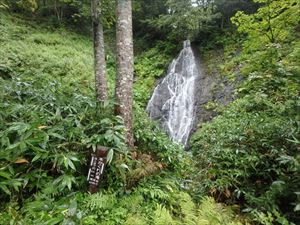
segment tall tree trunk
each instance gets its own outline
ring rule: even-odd
[[[55,0],[54,3],[54,11],[58,20],[59,20],[59,14],[57,4],[57,0]]]
[[[98,101],[102,101],[107,99],[108,96],[107,91],[106,70],[105,53],[104,41],[103,26],[101,19],[101,14],[100,10],[101,4],[100,0],[92,0],[91,2],[92,18],[93,37],[94,51],[94,67],[95,79],[96,97]]]
[[[116,99],[117,103],[115,108],[116,114],[121,116],[124,121],[126,129],[126,142],[129,147],[134,147],[133,128],[133,118],[132,114],[133,96],[132,90],[133,82],[133,48],[132,25],[132,4],[131,0],[116,0],[116,11],[117,15],[116,34],[117,60],[117,67],[116,94]]]

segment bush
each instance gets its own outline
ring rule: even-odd
[[[134,98],[137,103],[144,107],[147,103],[150,98],[157,81],[157,77],[158,79],[166,73],[166,69],[168,65],[171,61],[171,53],[168,51],[174,47],[160,42],[155,46],[157,47],[152,48],[141,54],[136,58],[135,63],[135,73],[134,94]]]
[[[113,157],[113,153],[125,153],[124,128],[122,119],[112,115],[113,102],[96,103],[91,85],[92,59],[89,49],[89,42],[71,33],[67,38],[59,32],[55,33],[44,32],[27,25],[18,18],[14,18],[5,14],[1,14],[0,29],[4,34],[1,44],[0,89],[0,186],[1,191],[0,199],[6,201],[10,198],[15,198],[21,202],[34,193],[41,192],[51,195],[66,194],[72,190],[84,187],[87,161],[90,150],[95,149],[97,144],[111,148],[109,156]],[[70,59],[70,55],[75,56]]]
[[[296,33],[299,16],[294,16],[298,5],[294,0],[284,1],[263,1],[265,3],[254,15],[246,15],[240,11],[232,20],[238,27],[239,31],[245,33],[247,37],[243,44],[243,51],[222,67],[229,75],[242,76],[243,80],[237,89],[237,100],[221,111],[222,113],[210,123],[204,125],[194,136],[192,142],[192,149],[197,159],[199,171],[197,177],[201,185],[197,186],[199,193],[208,193],[220,201],[231,203],[238,203],[242,205],[245,212],[249,212],[258,223],[265,224],[286,224],[299,222],[299,195],[297,190],[300,185],[300,180],[298,175],[300,171],[299,143],[299,63],[295,63],[299,57],[299,42],[293,32]],[[272,36],[270,27],[275,31]],[[289,24],[283,24],[287,19]]]
[[[287,111],[278,114],[278,107],[282,108],[282,105],[278,106],[267,98],[256,96],[256,99],[245,97],[236,101],[222,115],[218,117],[211,123],[204,125],[200,131],[193,138],[193,150],[197,158],[200,170],[198,174],[199,181],[201,182],[200,191],[212,194],[219,200],[230,202],[242,202],[250,211],[256,209],[263,211],[271,211],[275,210],[283,212],[293,212],[293,204],[297,202],[296,193],[300,180],[296,175],[299,171],[299,158],[297,155],[297,140],[293,139],[299,134],[299,128],[297,122],[291,118],[286,117]],[[258,107],[264,108],[264,111],[258,111]],[[291,105],[287,105],[288,109]]]

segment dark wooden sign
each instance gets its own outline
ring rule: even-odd
[[[91,153],[91,157],[88,174],[87,180],[89,185],[89,192],[91,193],[95,193],[98,191],[100,179],[104,171],[104,169],[106,161],[106,157],[108,152],[108,148],[101,146],[97,146],[97,147],[96,151]]]

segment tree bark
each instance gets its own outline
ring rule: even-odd
[[[132,108],[133,104],[133,95],[132,91],[133,81],[133,65],[134,61],[133,56],[133,48],[132,25],[132,4],[131,0],[116,0],[116,12],[117,16],[116,31],[116,39],[117,61],[117,76],[115,93],[116,95],[116,103],[115,112],[123,118],[126,129],[126,142],[129,147],[134,147],[133,128]]]
[[[104,42],[103,25],[101,19],[101,12],[100,10],[101,4],[100,0],[92,0],[91,2],[92,18],[93,37],[94,51],[94,67],[95,79],[96,97],[98,101],[102,101],[107,99],[108,96],[107,91],[106,70],[105,51]]]

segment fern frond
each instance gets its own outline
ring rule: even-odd
[[[154,221],[153,221],[155,225],[179,225],[178,221],[177,221],[174,219],[172,217],[170,213],[163,205],[159,204],[157,204],[156,210],[154,212]]]
[[[115,194],[107,194],[101,192],[91,195],[89,195],[85,200],[85,204],[87,209],[89,209],[89,210],[97,213],[97,212],[101,213],[103,210],[112,209],[115,205],[117,201],[116,196]]]

